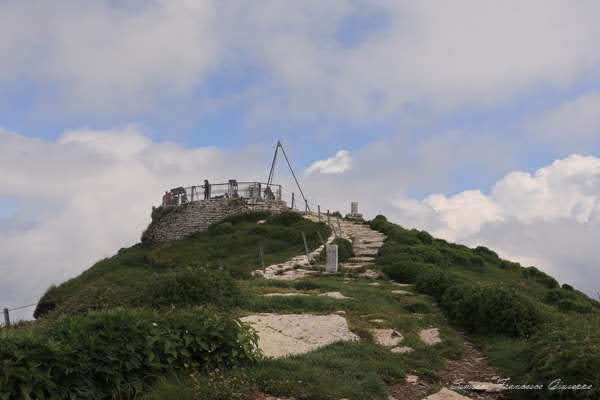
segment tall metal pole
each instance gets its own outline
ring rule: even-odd
[[[275,162],[276,164],[277,155],[279,148],[281,145],[280,141],[278,139],[277,143],[276,148],[272,162],[270,171],[267,183],[267,185],[270,185],[272,181],[274,172]]]

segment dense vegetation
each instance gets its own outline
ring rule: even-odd
[[[470,248],[433,238],[427,232],[406,229],[388,222],[384,216],[378,216],[370,222],[371,227],[386,234],[388,238],[379,253],[377,261],[384,273],[392,279],[416,284],[418,290],[435,298],[451,321],[459,326],[479,335],[480,342],[485,343],[487,338],[493,338],[486,345],[496,362],[517,382],[542,383],[547,384],[556,379],[562,379],[563,383],[593,385],[594,390],[542,391],[530,391],[514,394],[526,398],[600,398],[600,335],[597,328],[600,324],[600,303],[567,285],[560,287],[557,281],[535,267],[527,267],[499,258],[496,253],[485,247]],[[494,335],[504,335],[511,339],[501,340]]]
[[[262,246],[266,265],[284,261],[303,252],[304,248],[301,232],[305,233],[310,250],[320,246],[319,234],[325,238],[331,233],[325,224],[308,221],[296,213],[285,213],[271,216],[266,213],[252,213],[232,217],[210,227],[207,232],[198,233],[187,239],[153,245],[139,244],[127,249],[121,249],[117,255],[100,261],[79,276],[57,287],[50,288],[41,300],[34,314],[35,318],[42,317],[52,310],[56,313],[81,312],[96,309],[107,309],[118,306],[147,307],[155,308],[204,304],[214,304],[224,307],[230,307],[239,303],[239,293],[232,279],[249,279],[252,271],[261,265],[258,249]],[[256,223],[265,219],[266,223]]]
[[[369,225],[388,236],[376,259],[377,266],[389,279],[414,284],[410,295],[394,295],[395,284],[381,280],[376,287],[369,281],[344,273],[286,281],[252,279],[251,272],[260,267],[259,248],[263,247],[266,264],[278,263],[305,252],[301,232],[305,232],[310,250],[315,248],[331,233],[327,225],[310,222],[294,212],[275,215],[255,213],[230,218],[188,239],[160,244],[138,244],[98,263],[78,277],[48,290],[36,310],[37,322],[0,331],[0,399],[83,398],[135,398],[191,400],[254,400],[263,393],[300,399],[387,399],[389,385],[400,384],[408,373],[417,375],[435,392],[447,360],[460,360],[464,349],[460,331],[466,331],[491,362],[512,379],[512,383],[547,383],[560,378],[564,384],[590,384],[594,390],[514,391],[509,396],[516,398],[596,399],[600,397],[600,304],[567,284],[562,285],[540,270],[504,260],[487,247],[470,248],[437,239],[423,231],[405,229],[378,215]],[[256,337],[237,317],[259,312],[332,314],[341,310],[360,342],[336,343],[307,354],[277,360],[261,358],[255,351]],[[372,327],[396,328],[404,337],[403,343],[415,350],[409,354],[395,354],[373,342]],[[439,326],[444,342],[427,347],[419,338],[419,331]],[[338,239],[340,262],[352,256],[352,246],[347,240]],[[350,299],[340,300],[318,295],[337,290]],[[263,296],[276,292],[303,294],[299,296]]]
[[[106,399],[117,396],[133,397],[148,387],[155,375],[177,370],[232,366],[256,359],[256,337],[237,321],[209,310],[196,309],[165,314],[145,310],[116,309],[107,311],[95,311],[83,315],[65,316],[36,327],[26,332],[19,330],[8,330],[0,333],[0,358],[2,365],[0,372],[0,399]]]

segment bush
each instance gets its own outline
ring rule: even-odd
[[[417,233],[417,236],[420,241],[425,244],[432,244],[433,242],[433,238],[428,232],[424,231],[419,231],[421,232]]]
[[[177,312],[164,316],[152,311],[116,309],[109,311],[93,312],[83,315],[60,318],[45,326],[33,331],[10,331],[0,334],[0,357],[2,364],[0,371],[0,398],[8,400],[26,398],[43,399],[47,398],[98,399],[133,397],[146,387],[156,375],[175,370],[203,367],[228,367],[255,360],[257,337],[236,320],[223,317],[207,310],[200,310]]]
[[[570,285],[568,284],[564,284],[563,283],[562,288],[566,290],[571,290],[571,291],[575,289]]]
[[[268,219],[273,214],[269,212],[265,211],[258,211],[254,212],[248,212],[231,216],[226,218],[221,222],[229,222],[235,225],[244,222],[250,222],[250,223]]]
[[[414,262],[405,262],[403,263],[398,263],[390,265],[386,265],[382,267],[382,272],[390,279],[402,282],[409,283],[415,283],[418,277],[423,271],[427,269],[434,268],[434,266],[430,264]]]
[[[222,222],[217,224],[213,224],[208,227],[208,233],[213,236],[232,233],[234,232],[233,224],[230,222]]]
[[[527,279],[533,279],[547,287],[551,289],[558,288],[559,286],[558,282],[555,279],[533,266],[521,269],[523,276]]]
[[[431,313],[433,310],[431,305],[427,303],[419,302],[415,302],[417,303],[413,303],[404,305],[403,306],[404,309],[411,313],[418,313],[422,314]]]
[[[39,301],[35,309],[33,315],[35,319],[39,318],[43,316],[49,312],[55,309],[59,301],[58,296],[58,291],[56,286],[52,284],[47,290]]]
[[[501,287],[479,287],[464,285],[449,287],[443,295],[441,305],[448,315],[450,319],[461,324],[470,330],[488,333],[499,333],[514,336],[528,336],[535,331],[542,318],[540,313],[530,300],[517,294],[513,290]]]
[[[545,325],[543,329],[529,341],[529,352],[528,357],[530,361],[527,375],[523,378],[528,382],[541,382],[549,383],[560,378],[563,385],[585,384],[594,386],[589,390],[559,390],[551,391],[547,390],[531,393],[532,398],[547,399],[600,399],[600,332],[597,328],[600,323],[597,319],[579,319],[558,320],[550,324]]]
[[[239,304],[241,300],[241,293],[228,272],[224,271],[190,267],[155,275],[154,279],[133,302],[133,306],[144,306],[156,308],[175,305],[180,306],[190,306],[208,304],[212,304],[223,307],[229,307]]]
[[[276,225],[289,226],[294,224],[303,220],[302,214],[296,212],[290,211],[285,211],[280,213],[275,214],[268,218],[268,223]]]
[[[416,286],[417,290],[428,294],[437,299],[441,298],[446,289],[453,285],[455,282],[449,275],[449,274],[438,268],[429,268],[422,271],[418,276],[416,280]]]
[[[354,254],[353,253],[352,243],[349,240],[341,238],[337,238],[331,243],[338,246],[338,261],[343,262],[350,258],[352,258]]]

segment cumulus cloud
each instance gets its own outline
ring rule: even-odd
[[[101,0],[90,4],[73,1],[3,2],[0,8],[0,54],[9,54],[0,66],[0,83],[24,82],[46,88],[56,87],[71,107],[106,111],[148,107],[196,93],[210,79],[238,80],[241,74],[254,70],[257,75],[244,80],[232,101],[245,101],[259,115],[271,116],[282,110],[289,116],[339,116],[365,119],[397,114],[414,105],[439,108],[504,101],[514,95],[543,87],[563,88],[584,78],[596,77],[600,63],[600,54],[588,51],[600,40],[600,29],[594,17],[600,10],[600,4],[593,1],[566,2],[557,1],[501,2],[466,0],[433,6],[422,2],[389,0],[374,2],[341,0],[292,2],[212,0],[208,1],[160,0],[150,2]],[[218,103],[223,94],[207,96]]]
[[[421,201],[400,197],[395,200],[398,221],[409,226],[418,226],[446,239],[466,243],[473,246],[482,244],[499,250],[502,255],[515,258],[525,263],[535,263],[563,281],[573,283],[593,296],[600,286],[600,254],[593,243],[600,231],[600,157],[572,155],[538,170],[534,174],[518,171],[509,173],[494,185],[489,195],[476,191],[466,191],[450,196],[440,194],[430,195]]]
[[[323,160],[319,160],[314,162],[309,166],[305,170],[305,175],[309,175],[317,172],[323,174],[340,174],[345,172],[351,169],[352,163],[352,159],[349,152],[345,150],[339,150],[335,155],[329,158]]]
[[[269,156],[250,148],[232,152],[209,147],[186,149],[172,143],[152,141],[134,126],[118,129],[99,131],[85,129],[66,132],[58,141],[48,141],[28,138],[18,134],[0,131],[0,199],[12,206],[11,213],[0,219],[0,303],[13,306],[30,303],[50,285],[59,283],[78,274],[100,258],[114,254],[118,248],[134,244],[149,221],[151,206],[159,203],[164,190],[181,185],[186,186],[199,183],[205,178],[217,181],[226,181],[231,178],[252,179],[264,172],[264,166],[252,161],[265,159]],[[30,315],[30,309],[22,312],[21,316]]]

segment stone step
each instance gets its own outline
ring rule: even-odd
[[[363,256],[361,257],[353,257],[347,260],[348,263],[355,263],[353,264],[360,263],[373,262],[375,261],[373,257]]]

